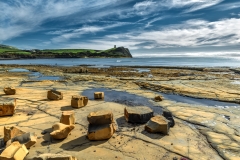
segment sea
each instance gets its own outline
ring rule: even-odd
[[[186,67],[225,67],[236,68],[240,67],[240,59],[221,57],[155,57],[151,58],[147,57],[149,58],[71,58],[63,59],[65,58],[49,59],[29,59],[7,60],[0,60],[0,64],[8,64],[31,65],[48,65],[69,66],[73,66],[86,65],[95,67],[99,67],[122,66],[163,66]]]

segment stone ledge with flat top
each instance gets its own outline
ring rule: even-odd
[[[148,107],[144,106],[139,106],[137,107],[126,107],[124,110],[124,115],[127,122],[136,123],[145,123],[149,121],[152,116],[153,118],[153,110]]]

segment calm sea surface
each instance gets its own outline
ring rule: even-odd
[[[97,67],[119,66],[180,66],[201,67],[240,67],[240,59],[226,58],[204,57],[156,57],[154,58],[85,58],[51,59],[41,59],[9,60],[0,60],[0,64],[28,64],[26,65],[33,64],[57,65],[65,66],[84,65],[93,65]]]

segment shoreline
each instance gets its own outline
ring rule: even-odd
[[[145,159],[158,159],[167,155],[168,159],[179,158],[184,157],[189,159],[198,160],[200,156],[204,159],[229,159],[240,158],[239,148],[240,138],[240,129],[238,126],[240,119],[240,97],[240,85],[232,82],[236,81],[240,81],[240,75],[232,71],[231,68],[201,68],[165,67],[151,68],[147,71],[138,70],[139,66],[127,67],[91,68],[91,66],[72,66],[68,67],[51,65],[8,65],[0,64],[0,78],[2,86],[14,86],[17,90],[17,94],[12,96],[4,95],[2,90],[2,98],[17,98],[17,107],[14,115],[9,117],[0,117],[0,136],[3,135],[3,128],[5,125],[16,126],[28,132],[35,132],[38,137],[36,145],[29,150],[26,160],[30,160],[37,156],[39,152],[44,153],[49,150],[53,153],[59,153],[63,152],[81,159],[94,159],[98,158],[107,159],[115,159],[116,155],[119,159],[127,159],[130,157],[136,159],[143,159],[141,154],[143,149],[149,154],[145,155]],[[156,110],[155,114],[160,114],[161,111],[169,111],[173,114],[176,125],[170,130],[169,135],[159,134],[152,134],[145,131],[145,124],[135,124],[127,123],[124,117],[124,108],[131,104],[144,105],[148,106]],[[118,128],[111,139],[103,141],[89,141],[86,137],[88,130],[87,116],[90,112],[104,109],[112,110]],[[49,135],[52,125],[58,121],[63,111],[67,111],[72,109],[75,113],[76,121],[75,128],[67,138],[61,141],[51,139]],[[104,101],[96,101],[90,98],[87,106],[77,109],[73,109],[70,105],[71,95],[84,95],[88,91],[92,97],[94,92],[103,90],[100,88],[104,88],[106,96]],[[63,93],[63,100],[55,101],[46,100],[47,90],[55,88]],[[55,76],[62,77],[61,81],[48,79],[34,81],[29,74],[39,72],[41,77]],[[9,71],[9,69],[21,68],[28,69],[30,72]],[[155,102],[153,100],[156,95],[160,95],[164,97],[163,101]],[[220,103],[225,102],[232,101],[239,104]],[[209,100],[214,98],[217,102]],[[192,100],[187,97],[194,97]],[[170,95],[174,95],[173,99]]]

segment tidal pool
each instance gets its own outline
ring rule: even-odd
[[[162,110],[160,106],[157,106],[150,102],[148,98],[147,98],[126,92],[122,91],[117,91],[105,88],[91,88],[93,89],[88,89],[84,91],[83,91],[82,95],[86,96],[91,100],[95,99],[94,98],[94,92],[104,92],[104,101],[111,102],[113,102],[126,105],[127,106],[133,106],[131,107],[138,106],[147,106],[151,108],[154,112],[154,113],[161,114],[162,114]]]

